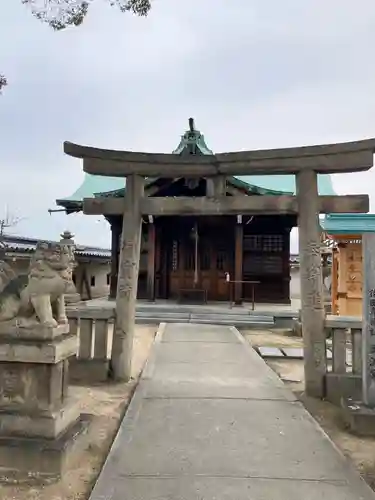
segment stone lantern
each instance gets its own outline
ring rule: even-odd
[[[71,283],[67,292],[65,296],[65,300],[66,304],[73,304],[81,301],[81,297],[77,290],[72,278]],[[70,231],[66,230],[61,234],[60,244],[68,245],[72,247],[73,253],[75,249],[74,235]],[[72,275],[74,268],[77,264],[75,260],[72,264]]]

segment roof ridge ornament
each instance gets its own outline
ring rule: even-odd
[[[199,131],[195,129],[194,118],[189,117],[189,130],[185,132],[184,138],[186,145],[185,143],[185,148],[187,149],[189,154],[193,154],[194,155],[199,154],[198,144],[197,144],[200,136],[200,132]]]
[[[196,127],[194,118],[190,117],[188,121],[189,127],[181,137],[180,143],[176,149],[171,153],[184,156],[187,155],[212,155],[214,154],[207,146],[205,142],[204,136]]]

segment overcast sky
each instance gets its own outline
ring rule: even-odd
[[[281,147],[362,139],[375,136],[375,0],[313,0],[301,2],[296,0],[156,0],[148,18],[138,18],[96,0],[83,26],[57,33],[35,20],[20,0],[2,0],[0,20],[0,71],[6,74],[10,83],[0,98],[0,216],[8,206],[11,212],[26,219],[13,230],[18,234],[55,239],[67,228],[76,233],[76,242],[110,247],[108,225],[94,216],[48,214],[48,208],[55,208],[55,199],[70,195],[78,188],[83,178],[81,162],[63,155],[62,146],[64,140],[102,147],[142,151],[169,152],[176,147],[190,117],[195,117],[197,127],[204,133],[209,147],[216,152]],[[365,173],[333,176],[334,187],[339,194],[368,192],[374,209],[375,191],[375,170]]]

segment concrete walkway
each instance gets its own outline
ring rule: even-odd
[[[161,325],[152,354],[102,472],[90,498],[94,500],[301,500],[366,500],[375,499],[375,495],[339,452],[304,408],[284,386],[278,377],[252,349],[234,328],[222,326],[183,324]]]

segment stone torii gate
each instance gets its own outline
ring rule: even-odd
[[[114,377],[120,380],[128,380],[130,375],[139,264],[142,216],[196,215],[298,214],[300,259],[302,319],[305,360],[305,387],[308,394],[317,397],[324,397],[324,378],[326,370],[326,355],[320,241],[319,213],[361,213],[369,211],[369,199],[367,195],[319,196],[317,185],[317,174],[328,174],[365,171],[373,167],[373,155],[375,151],[375,138],[356,142],[293,148],[226,153],[204,156],[181,157],[171,154],[156,154],[109,150],[87,147],[68,142],[64,142],[64,153],[83,160],[83,170],[88,174],[126,178],[125,198],[84,199],[83,212],[87,214],[123,214],[123,223],[116,305],[116,322],[112,354]],[[282,174],[296,175],[296,196],[225,196],[225,176],[255,174],[267,175]],[[144,197],[144,181],[145,177],[183,177],[188,178],[205,177],[208,181],[208,196],[195,198],[181,197]]]

